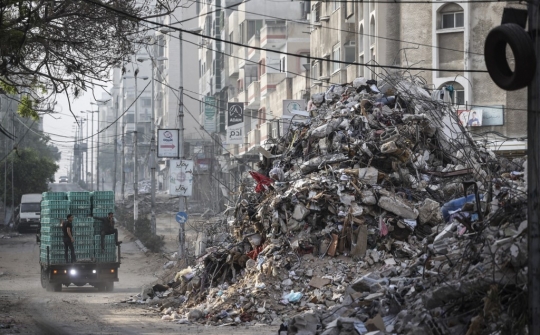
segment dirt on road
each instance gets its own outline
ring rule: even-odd
[[[130,296],[139,293],[142,285],[153,282],[161,270],[164,260],[157,255],[147,256],[139,250],[135,243],[131,241],[120,230],[120,237],[124,242],[122,246],[122,262],[119,272],[120,281],[116,283],[114,292],[103,293],[90,286],[79,287],[73,286],[63,287],[62,292],[46,292],[40,285],[39,246],[35,243],[35,234],[25,234],[8,238],[0,238],[0,334],[53,334],[57,335],[70,334],[243,334],[274,334],[278,330],[238,327],[207,327],[203,325],[183,325],[162,321],[152,312],[141,306],[124,304],[119,302]]]

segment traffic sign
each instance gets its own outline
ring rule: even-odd
[[[179,157],[179,129],[158,129],[157,156],[161,158],[175,158]]]
[[[188,214],[185,212],[178,212],[176,215],[176,221],[180,224],[185,224],[187,222],[188,218]]]

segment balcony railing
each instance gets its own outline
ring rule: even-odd
[[[239,59],[235,57],[228,57],[229,67],[229,76],[234,76],[238,74],[239,72],[239,67],[238,63]]]
[[[248,87],[248,108],[253,109],[258,109],[260,105],[260,82],[258,81],[253,81]]]
[[[252,48],[254,47],[258,48],[260,45],[260,39],[259,35],[255,34],[249,41],[248,44],[251,48],[248,48],[248,59],[251,61],[258,62],[260,58],[260,52],[258,49]]]
[[[241,47],[238,49],[238,53],[237,57],[239,57],[238,60],[238,66],[241,70],[246,65],[247,53],[247,48],[245,47]]]
[[[260,85],[261,97],[265,97],[268,93],[269,94],[275,90],[277,84],[286,78],[286,73],[266,73],[261,76],[260,81]]]
[[[287,27],[284,25],[280,25],[276,26],[265,26],[261,28],[260,46],[265,48],[272,49],[278,49],[282,47],[286,43],[287,35]]]

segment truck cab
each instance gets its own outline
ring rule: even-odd
[[[35,230],[39,231],[40,227],[41,202],[42,198],[42,194],[24,194],[21,198],[21,202],[18,208],[16,215],[16,221],[19,233],[30,230]]]

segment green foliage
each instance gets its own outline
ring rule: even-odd
[[[13,86],[8,84],[1,81],[0,82],[0,90],[4,91],[7,95],[8,94],[14,95],[18,93],[16,87]]]
[[[12,199],[11,178],[13,171],[14,191],[14,199],[15,205],[19,203],[22,195],[29,193],[41,193],[47,191],[49,182],[54,182],[54,175],[59,167],[53,160],[48,157],[41,156],[36,150],[29,149],[20,149],[16,152],[10,154],[5,164],[0,164],[0,176],[4,176],[5,169],[7,165],[7,194],[4,194],[4,178],[0,178],[0,192],[2,200],[6,200],[7,203],[11,203]],[[13,164],[13,170],[11,168],[11,164]]]
[[[39,120],[39,116],[34,106],[34,101],[30,96],[26,95],[22,96],[22,97],[18,107],[17,112],[20,116],[27,118],[30,118],[34,120]]]

